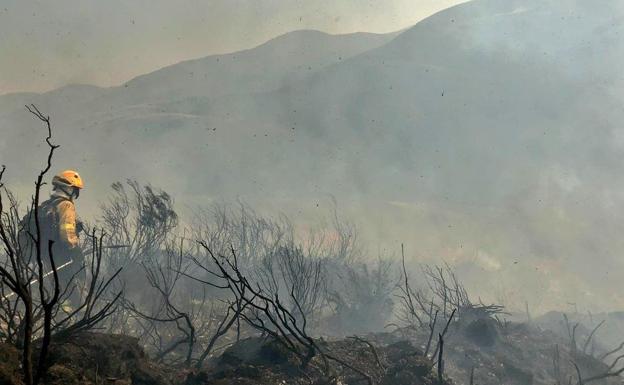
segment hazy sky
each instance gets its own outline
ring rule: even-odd
[[[0,0],[0,94],[23,91],[41,92],[71,83],[86,83],[104,86],[117,85],[133,77],[182,60],[218,53],[230,52],[257,45],[273,37],[293,30],[314,29],[336,34],[360,31],[381,33],[395,31],[414,24],[426,16],[464,1],[460,0],[390,0],[376,1],[354,0],[167,0],[64,0],[46,1]]]

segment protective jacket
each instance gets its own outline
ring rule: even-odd
[[[54,241],[52,249],[55,260],[57,265],[64,263],[80,255],[81,254],[78,235],[76,229],[77,223],[75,206],[73,201],[64,191],[55,191],[52,195],[50,199],[42,204],[46,211],[45,215],[41,216],[45,222],[44,226],[50,234],[46,237]],[[47,239],[44,238],[46,246],[47,248]]]
[[[57,218],[58,229],[57,238],[59,244],[68,249],[76,249],[79,245],[79,239],[76,230],[76,213],[74,204],[72,200],[60,193],[55,193],[51,198],[53,207]]]
[[[70,196],[62,190],[58,190],[53,193],[49,199],[41,203],[38,208],[39,222],[40,226],[42,259],[47,269],[51,267],[48,246],[50,239],[54,242],[52,248],[52,254],[57,267],[81,255],[79,240],[77,233],[77,222],[75,206]],[[30,211],[23,221],[25,230],[21,239],[22,246],[31,256],[31,261],[35,256],[35,247],[29,234],[36,235],[36,229],[34,212]]]

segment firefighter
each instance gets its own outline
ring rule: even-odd
[[[50,198],[39,206],[39,213],[42,243],[41,241],[43,260],[49,272],[51,268],[48,250],[48,241],[53,240],[52,254],[58,273],[61,290],[64,290],[72,279],[82,279],[84,274],[77,276],[82,266],[82,251],[80,246],[79,235],[82,229],[82,223],[77,219],[75,205],[75,201],[79,196],[81,190],[84,186],[82,179],[76,171],[66,170],[53,177],[52,182],[53,190]]]
[[[53,281],[51,259],[52,255],[56,267],[59,280],[59,288],[65,298],[63,307],[70,306],[80,300],[80,286],[76,283],[84,281],[86,276],[83,266],[83,256],[78,235],[82,230],[82,224],[76,217],[75,202],[84,186],[82,179],[76,171],[66,170],[53,177],[52,182],[53,189],[50,198],[38,205],[38,211],[41,258],[46,285],[51,285]],[[37,231],[36,220],[33,210],[29,210],[25,217],[20,221],[19,246],[25,260],[29,260],[32,268],[36,269],[37,260],[35,243]],[[38,282],[38,277],[34,275],[34,282]],[[49,245],[52,240],[51,255]]]
[[[81,253],[78,235],[82,229],[82,224],[77,219],[74,201],[78,198],[81,190],[84,186],[83,182],[78,173],[72,170],[66,170],[52,178],[53,191],[50,198],[56,211],[58,232],[54,238],[57,247],[53,247],[53,253],[56,251],[60,252],[59,258],[66,258],[81,255]],[[58,261],[63,264],[62,259]]]

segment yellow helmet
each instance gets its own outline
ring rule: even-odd
[[[58,174],[53,177],[52,182],[54,186],[64,187],[68,186],[77,188],[81,190],[84,186],[83,182],[80,176],[76,171],[70,170],[65,170]]]

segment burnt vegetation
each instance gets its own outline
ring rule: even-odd
[[[402,245],[400,258],[368,259],[354,225],[341,219],[335,208],[327,227],[302,232],[288,217],[263,215],[244,203],[196,208],[194,218],[179,219],[172,196],[155,187],[135,181],[115,182],[108,200],[101,204],[101,214],[82,236],[84,258],[78,271],[67,283],[59,280],[52,244],[42,245],[38,206],[58,146],[53,141],[51,119],[33,106],[26,107],[45,128],[46,162],[36,179],[34,192],[26,208],[2,182],[5,168],[0,171],[0,238],[3,247],[0,257],[0,384],[97,384],[104,383],[165,384],[443,384],[448,383],[579,384],[615,382],[624,370],[622,347],[610,350],[600,347],[595,338],[603,323],[598,323],[581,338],[577,333],[578,326],[565,319],[567,335],[557,336],[525,322],[511,322],[503,305],[474,301],[450,265],[422,266],[417,271],[407,262]],[[34,216],[35,231],[23,225],[24,214]],[[49,250],[50,259],[43,258],[43,248]]]

